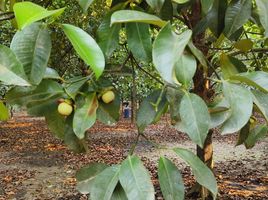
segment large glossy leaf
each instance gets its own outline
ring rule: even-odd
[[[158,12],[160,11],[163,5],[165,0],[146,0],[146,1],[150,6],[152,8]]]
[[[172,0],[165,0],[163,5],[160,11],[160,15],[161,19],[168,21],[169,19],[172,23],[173,17],[173,10],[174,12]]]
[[[62,78],[61,78],[56,70],[49,67],[47,67],[43,78],[46,79],[55,79],[62,80]]]
[[[123,23],[134,22],[138,22],[152,24],[157,26],[162,27],[167,23],[156,16],[154,15],[153,15],[138,11],[130,10],[122,10],[114,13],[111,18],[111,25],[113,25],[115,23]]]
[[[30,83],[28,83],[27,78],[22,65],[17,59],[13,52],[7,47],[3,45],[0,45],[0,81],[7,85],[29,86],[30,86]]]
[[[68,24],[63,24],[62,26],[65,34],[71,42],[74,48],[78,54],[84,61],[94,72],[97,78],[99,78],[103,72],[105,64],[105,59],[103,54],[100,48],[93,38],[87,33],[81,29],[75,26]]]
[[[191,39],[188,43],[188,46],[193,55],[194,55],[205,69],[207,69],[208,68],[206,59],[203,53],[197,48],[195,46],[192,41]]]
[[[120,183],[118,183],[115,189],[111,198],[111,200],[128,200],[127,196],[126,196],[125,192]]]
[[[223,74],[224,79],[228,79],[232,76],[234,76],[234,75],[239,73],[238,69],[232,64],[228,56],[224,53],[223,52],[220,56],[220,64],[221,70]]]
[[[202,185],[212,192],[215,200],[218,192],[216,180],[211,170],[194,154],[190,151],[185,149],[179,148],[175,148],[174,150],[183,160],[189,164],[192,169],[192,171],[198,183]]]
[[[238,139],[236,145],[236,146],[240,145],[244,143],[248,137],[250,133],[250,121],[248,121],[248,123],[239,131],[238,135]]]
[[[224,25],[225,11],[227,7],[227,0],[214,0],[211,8],[208,12],[206,16],[201,20],[199,22],[194,29],[194,34],[197,34],[203,32],[209,27],[213,34],[217,37],[219,37],[222,32],[224,28]]]
[[[182,177],[179,171],[175,165],[168,159],[163,157],[161,157],[159,161],[158,168],[158,174],[161,190],[165,199],[166,200],[183,200],[184,198],[184,185]]]
[[[68,147],[70,149],[76,153],[81,153],[86,151],[86,150],[82,142],[78,139],[73,130],[72,124],[73,120],[73,115],[71,115],[67,117],[66,120],[64,135],[64,142]]]
[[[241,73],[234,76],[231,76],[230,79],[239,81],[248,85],[251,86],[255,87],[264,92],[268,92],[268,73],[267,73],[263,71],[253,71],[255,72]]]
[[[9,112],[7,108],[1,100],[0,102],[0,121],[4,121],[8,120],[9,116]]]
[[[18,2],[20,3],[16,3],[13,8],[18,26],[19,29],[22,29],[28,25],[29,25],[34,22],[38,21],[51,16],[56,17],[60,15],[61,15],[64,10],[64,8],[59,9],[50,11],[38,5],[31,2]]]
[[[251,91],[253,95],[253,101],[254,103],[258,108],[261,112],[262,114],[265,118],[268,123],[268,105],[267,107],[268,101],[268,94],[257,90],[253,90]]]
[[[91,190],[92,186],[97,175],[101,173],[102,171],[108,167],[107,165],[100,163],[92,163],[82,168],[76,173],[76,178],[78,182],[77,185],[77,190],[83,194],[89,194]]]
[[[246,23],[249,18],[251,15],[251,13],[252,1],[248,0],[232,0],[228,6],[225,16],[225,23],[224,34],[228,37],[230,36]]]
[[[268,11],[267,13],[268,8],[268,4],[266,0],[256,0],[257,7],[260,20],[261,23],[265,30],[265,36],[268,37]]]
[[[79,90],[89,79],[89,77],[85,77],[77,76],[79,77],[74,77],[66,81],[63,85],[66,92],[72,99],[75,99],[76,95],[78,94]]]
[[[267,125],[260,125],[256,127],[250,131],[249,135],[245,141],[245,145],[247,149],[254,147],[257,141],[263,138],[268,135],[267,132],[268,134],[268,129]]]
[[[201,147],[203,147],[204,142],[208,132],[210,124],[210,118],[209,114],[208,109],[204,101],[198,96],[194,94],[185,94],[181,101],[180,108],[180,112],[181,122],[177,123],[175,127],[179,130],[187,133],[191,139],[191,140],[197,144]]]
[[[197,66],[196,59],[190,54],[183,54],[180,59],[176,64],[175,67],[175,71],[176,77],[179,82],[185,86],[189,86],[195,73]]]
[[[120,113],[120,103],[121,103],[119,95],[116,92],[115,97],[115,98],[111,103],[107,104],[102,101],[99,102],[99,105],[97,111],[97,119],[101,121],[103,123],[109,125],[115,124],[119,119]]]
[[[106,15],[98,28],[97,33],[97,41],[100,47],[104,53],[107,57],[111,57],[110,56],[114,50],[118,47],[119,43],[119,32],[121,28],[121,24],[114,24],[111,26],[110,27],[111,19],[111,15],[112,15],[114,11],[112,11]]]
[[[90,199],[95,200],[110,200],[112,196],[114,189],[115,189],[119,179],[119,173],[120,167],[119,165],[115,165],[105,169],[99,174],[96,177],[91,188],[90,197]]]
[[[223,93],[230,106],[230,110],[231,114],[229,118],[224,122],[221,128],[222,134],[233,133],[240,130],[241,128],[245,126],[249,119],[252,113],[253,103],[252,96],[250,92],[245,88],[239,85],[234,84],[226,82],[223,82]]]
[[[146,127],[147,126],[152,123],[158,121],[163,113],[167,110],[168,104],[164,93],[157,108],[153,105],[157,103],[157,102],[161,92],[162,91],[159,90],[155,91],[151,94],[145,99],[143,101],[141,104],[137,113],[137,121],[136,121],[138,128],[140,132],[143,132]]]
[[[152,183],[148,172],[138,157],[134,156],[128,156],[128,158],[124,161],[123,161],[119,174],[119,179],[122,186],[125,191],[128,198],[128,200],[154,200],[154,188]]]
[[[135,58],[142,61],[149,62],[151,61],[152,48],[151,37],[149,30],[149,26],[148,24],[138,23],[132,22],[134,23],[130,23],[126,24],[126,28],[127,38],[128,45]]]
[[[89,7],[92,3],[94,0],[77,0],[79,4],[83,10],[84,14],[85,12],[86,14]]]
[[[65,125],[65,117],[59,114],[57,109],[52,110],[54,111],[45,114],[45,117],[47,125],[52,134],[58,138],[63,140],[64,139]]]
[[[182,99],[184,95],[184,93],[183,91],[172,88],[167,88],[166,97],[168,101],[169,105],[169,108],[170,116],[172,120],[172,125],[176,124],[174,123],[180,121],[179,107]]]
[[[26,105],[32,102],[38,103],[62,96],[64,93],[62,86],[58,83],[52,80],[44,80],[36,87],[16,87],[11,89],[6,95],[6,99],[7,99],[9,103],[13,104]]]
[[[214,0],[201,0],[202,10],[203,13],[207,14],[208,12],[211,8],[213,4]]]
[[[173,84],[177,81],[174,80],[174,69],[178,62],[180,60],[184,50],[189,41],[191,37],[192,33],[190,30],[185,31],[181,34],[179,35],[175,34],[172,30],[172,27],[170,23],[166,23],[168,24],[164,27],[162,29],[159,33],[153,45],[153,63],[163,79],[169,83]]]
[[[231,115],[230,105],[229,104],[225,98],[222,98],[217,104],[212,107],[209,108],[210,116],[211,119],[210,128],[214,128],[223,124]]]
[[[52,47],[50,36],[48,30],[44,28],[39,23],[35,23],[27,27],[21,31],[18,31],[13,38],[11,44],[11,48],[20,62],[22,63],[25,72],[29,79],[32,84],[38,85],[44,77],[51,50],[51,45]]]
[[[75,110],[75,112],[73,122],[73,128],[76,135],[79,139],[83,139],[85,136],[85,132],[92,126],[93,126],[96,120],[96,111],[98,107],[98,101],[95,93],[91,94],[90,94],[86,97],[84,105],[82,105]]]

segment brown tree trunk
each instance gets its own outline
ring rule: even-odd
[[[210,100],[211,96],[209,89],[209,82],[206,78],[206,76],[211,72],[205,72],[202,68],[198,68],[193,79],[194,85],[194,87],[193,92],[201,97],[204,101],[208,102]],[[205,140],[204,147],[202,148],[197,145],[197,156],[211,169],[213,169],[213,150],[212,139],[213,129],[209,130],[208,134]],[[200,0],[196,0],[192,7],[192,13],[188,16],[189,20],[189,28],[193,28],[200,20],[202,16],[201,9],[201,5]],[[200,195],[202,199],[212,199],[212,196],[208,190],[197,183],[191,190],[190,193],[195,194],[193,193],[198,193],[198,195]],[[198,47],[202,46],[205,47],[207,46],[203,44],[205,40],[204,41],[205,34],[200,34],[196,36],[193,39],[194,44],[199,44]],[[206,57],[208,53],[208,48],[202,48],[204,49],[200,49]]]

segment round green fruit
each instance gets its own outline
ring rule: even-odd
[[[68,116],[72,113],[73,109],[73,107],[69,104],[65,102],[63,102],[59,104],[58,107],[58,111],[61,115]]]
[[[113,91],[109,91],[105,92],[102,96],[102,101],[107,104],[111,102],[115,99],[115,95]]]

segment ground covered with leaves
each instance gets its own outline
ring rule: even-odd
[[[15,199],[39,200],[48,199],[66,200],[70,199],[74,200],[87,199],[85,195],[80,194],[76,189],[75,171],[82,166],[92,162],[103,162],[109,164],[115,164],[121,162],[128,154],[128,152],[135,140],[137,133],[134,127],[129,120],[122,120],[118,125],[111,127],[97,123],[88,133],[89,140],[88,145],[90,151],[86,154],[75,154],[69,151],[60,140],[55,139],[49,132],[43,119],[41,118],[32,118],[18,113],[12,120],[0,123],[0,200]],[[266,139],[256,145],[253,149],[247,150],[242,146],[235,147],[236,139],[236,135],[232,135],[222,136],[216,133],[214,135],[214,147],[215,171],[219,188],[219,194],[218,199],[229,200],[238,200],[242,199],[255,200],[261,200],[268,199],[268,140]],[[187,191],[193,186],[194,180],[190,168],[170,150],[173,147],[184,147],[195,151],[195,145],[191,143],[187,136],[178,132],[168,125],[168,121],[164,119],[157,125],[153,125],[146,129],[145,134],[152,142],[146,140],[142,137],[136,148],[135,153],[140,156],[151,173],[153,182],[156,190],[156,199],[163,199],[160,192],[159,184],[157,180],[157,161],[160,155],[168,157],[175,162],[182,173]],[[160,144],[163,148],[159,148],[155,143]],[[198,199],[191,197],[186,197],[186,199]]]

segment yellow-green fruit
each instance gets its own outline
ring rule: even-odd
[[[73,109],[73,107],[69,104],[65,102],[63,102],[59,104],[58,107],[58,111],[61,115],[68,116],[72,113]]]
[[[102,98],[103,102],[107,104],[111,102],[115,99],[115,95],[113,91],[109,91],[105,92],[102,96]]]

